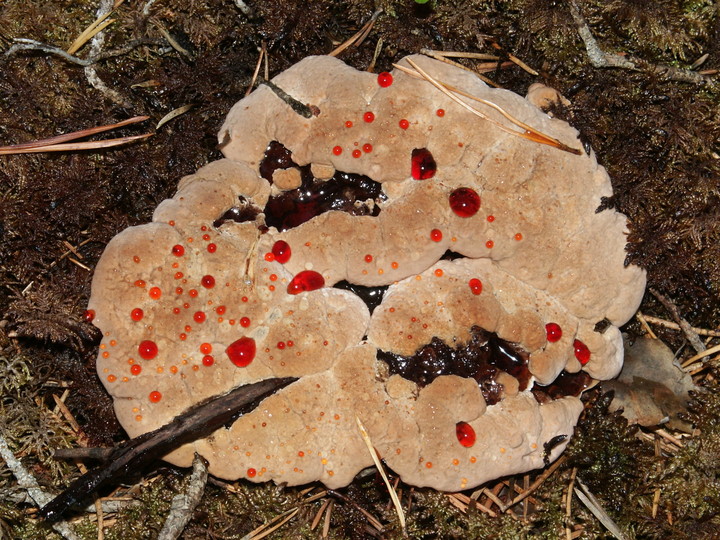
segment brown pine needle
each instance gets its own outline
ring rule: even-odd
[[[542,144],[548,145],[573,154],[580,155],[581,151],[570,147],[559,141],[535,129],[512,116],[499,106],[489,101],[473,96],[433,78],[415,63],[407,58],[408,63],[413,67],[415,71],[396,64],[393,66],[408,74],[426,80],[457,103],[479,117],[491,123],[500,129],[512,135],[521,137]],[[458,97],[458,95],[477,101],[496,110],[514,124],[523,129],[523,131],[517,131],[496,121]]]
[[[437,60],[459,68],[474,74],[484,82],[489,85],[496,88],[500,88],[500,85],[488,78],[479,73],[478,71],[467,67],[459,63],[449,59],[445,55],[438,54],[434,51],[427,49],[422,49],[421,53],[431,57]]]
[[[440,51],[424,48],[420,50],[421,54],[436,57],[441,57],[462,58],[484,60],[498,60],[501,58],[491,54],[467,52],[453,51]]]
[[[146,134],[98,141],[79,143],[58,144],[47,146],[41,146],[26,148],[16,149],[5,147],[0,147],[0,155],[6,155],[36,153],[70,151],[103,149],[123,145],[133,141],[147,138],[153,136],[152,132]]]
[[[378,10],[372,14],[370,19],[359,31],[333,50],[329,55],[335,57],[340,55],[346,49],[353,45],[358,46],[367,36],[371,30],[377,18],[382,12],[382,10]]]
[[[105,20],[111,15],[112,11],[111,11],[99,17],[80,34],[67,50],[68,54],[73,54],[76,52],[97,34],[116,21],[112,19],[108,21]]]
[[[526,498],[544,483],[566,460],[566,456],[562,456],[536,479],[528,489],[521,494],[515,497],[508,507],[509,508],[515,505]]]
[[[0,146],[0,154],[5,153],[12,153],[5,150],[34,148],[50,146],[60,143],[66,142],[89,136],[147,120],[150,116],[136,116],[116,123],[108,125],[91,128],[53,137],[30,142],[6,146]]]
[[[392,501],[395,507],[402,530],[405,531],[406,525],[406,521],[402,507],[397,495],[385,472],[381,462],[365,428],[360,419],[356,415],[356,421],[362,437],[370,453],[372,458],[388,489]]]

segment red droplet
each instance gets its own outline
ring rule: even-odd
[[[440,242],[442,240],[443,236],[442,231],[438,229],[432,229],[430,233],[430,237],[432,241],[436,242]]]
[[[209,367],[213,365],[214,361],[214,357],[210,355],[205,355],[202,359],[202,363],[207,367]]]
[[[207,250],[209,253],[213,253],[216,252],[217,247],[216,244],[212,243],[211,243],[207,245]]]
[[[210,235],[208,234],[203,234],[202,237],[203,240],[208,241],[210,239]]]
[[[591,353],[587,346],[583,342],[579,340],[574,340],[573,347],[574,345],[574,352],[575,356],[582,366],[586,365],[590,361]]]
[[[360,158],[362,154],[362,152],[358,149],[354,149],[352,153],[353,158]]]
[[[248,468],[247,471],[247,475],[250,479],[251,478],[255,477],[257,473],[256,469],[252,468]]]
[[[475,295],[480,295],[482,292],[482,283],[480,279],[476,278],[472,278],[469,282],[469,286],[471,290],[471,292]]]
[[[466,218],[471,217],[477,213],[481,204],[480,196],[473,189],[464,187],[453,190],[449,197],[449,204],[454,213],[460,217]]]
[[[363,152],[368,153],[372,152],[373,148],[371,144],[367,143],[365,144],[364,144],[362,148]]]
[[[146,360],[150,360],[156,357],[158,353],[158,348],[154,341],[146,340],[140,343],[138,347],[138,353],[142,358]]]
[[[431,178],[435,175],[437,168],[436,163],[430,151],[425,148],[413,149],[411,157],[411,173],[413,178],[417,180],[423,180]]]
[[[277,344],[277,348],[281,350],[285,349],[286,343],[282,341],[279,341]]]
[[[155,403],[159,402],[162,398],[162,394],[158,391],[153,391],[149,394],[149,398],[150,402]]]
[[[343,150],[341,146],[335,146],[332,150],[333,154],[337,156],[341,155]]]
[[[471,447],[475,444],[476,440],[476,434],[474,428],[469,424],[465,422],[458,422],[456,425],[456,435],[458,440],[461,445],[467,448]]]
[[[131,374],[136,376],[140,374],[142,370],[142,366],[138,364],[133,364],[130,368],[130,370]]]
[[[488,240],[485,245],[488,249],[492,249],[494,246],[494,241],[492,240]]]
[[[215,309],[215,310],[218,315],[223,315],[226,311],[226,307],[223,305],[219,306]]]
[[[152,287],[148,292],[149,296],[153,299],[158,299],[160,298],[162,293],[160,288],[158,287]]]
[[[193,298],[197,297],[199,293],[198,292],[198,291],[194,289],[190,289],[188,292],[189,295]],[[184,304],[185,309],[186,308],[189,307],[189,304]]]
[[[143,280],[139,280],[141,279],[137,280],[136,280],[134,284],[138,287],[143,288],[146,286],[146,282]]]
[[[373,256],[370,254],[366,254],[364,258],[364,261],[367,263],[371,263],[373,260]]]
[[[210,275],[205,275],[201,280],[201,282],[202,286],[209,289],[214,287],[215,283],[215,281],[214,277]]]
[[[95,316],[95,311],[91,309],[84,311],[83,316],[84,320],[88,322],[92,322]]]
[[[253,360],[256,353],[256,345],[254,339],[247,337],[242,337],[226,348],[226,353],[233,364],[239,367],[247,367]]]
[[[556,342],[560,340],[562,336],[562,330],[560,326],[556,323],[550,323],[546,324],[545,328],[546,328],[547,341],[552,342]]]
[[[199,348],[200,352],[204,354],[208,354],[212,352],[212,345],[209,343],[202,343]]]
[[[491,223],[494,222],[495,218],[494,215],[488,215],[487,217],[487,221]]]
[[[143,310],[139,308],[136,308],[132,310],[130,315],[132,320],[137,321],[143,320],[142,319],[144,315],[144,314]]]
[[[381,72],[378,76],[378,82],[379,86],[385,88],[390,86],[393,82],[393,77],[390,73],[386,72]]]
[[[437,109],[436,114],[439,117],[444,117],[445,113],[445,110],[443,109]]]
[[[202,323],[206,320],[206,316],[204,312],[198,311],[193,315],[193,319],[198,323]]]
[[[275,258],[274,254],[269,252],[270,253],[266,253],[264,257],[267,262],[272,262],[276,259]]]
[[[345,123],[345,127],[347,128],[351,128],[353,126],[353,122],[351,120],[347,120]]]
[[[172,250],[172,254],[179,257],[183,255],[185,251],[183,246],[178,244],[178,245],[173,246]]]
[[[408,129],[410,124],[408,120],[406,119],[401,119],[399,122],[399,127],[404,130]]]
[[[375,117],[374,113],[370,112],[366,112],[363,116],[363,120],[368,123],[370,123],[374,121]]]
[[[315,271],[309,270],[305,270],[297,274],[288,285],[287,292],[290,294],[298,294],[302,292],[306,292],[316,290],[324,287],[325,281],[322,275]]]
[[[283,240],[279,240],[274,243],[272,248],[272,252],[274,256],[276,261],[282,264],[286,263],[290,260],[292,252],[289,244]]]
[[[250,326],[251,322],[251,320],[247,317],[242,317],[239,322],[241,326],[246,328]]]

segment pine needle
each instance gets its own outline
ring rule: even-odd
[[[67,50],[67,53],[72,55],[76,52],[97,34],[116,21],[112,19],[105,21],[111,15],[112,11],[99,17],[80,34]]]
[[[356,415],[356,421],[362,437],[370,453],[372,458],[386,485],[389,491],[390,496],[397,513],[402,530],[405,531],[406,525],[405,517],[399,500],[397,494],[393,488],[391,483],[385,472],[381,462],[365,428],[360,419]]]

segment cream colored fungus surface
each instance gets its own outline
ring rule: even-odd
[[[304,118],[266,85],[233,106],[218,136],[226,157],[181,180],[176,196],[159,204],[151,223],[127,229],[110,242],[95,271],[89,308],[104,335],[97,362],[98,373],[114,400],[118,418],[131,437],[158,428],[195,403],[241,385],[271,377],[291,376],[300,378],[227,428],[169,454],[167,461],[187,467],[195,450],[208,459],[211,474],[224,478],[301,484],[317,480],[333,488],[343,486],[372,461],[355,423],[360,418],[381,458],[407,483],[445,490],[467,489],[497,477],[543,467],[543,445],[558,435],[570,435],[583,405],[572,395],[540,404],[529,389],[554,382],[559,373],[584,371],[599,380],[616,376],[622,364],[622,342],[617,327],[631,318],[643,294],[645,278],[639,267],[625,266],[626,218],[611,209],[596,212],[602,197],[612,195],[609,179],[592,154],[575,154],[512,135],[472,114],[426,82],[396,70],[388,77],[357,71],[332,57],[309,57],[272,80],[274,84],[313,112]],[[525,387],[509,374],[501,373],[502,400],[488,405],[475,379],[445,374],[422,387],[390,371],[376,356],[379,350],[410,356],[435,337],[455,346],[466,342],[474,325],[522,347],[529,355],[530,383]],[[377,216],[328,211],[286,231],[266,227],[263,213],[239,221],[221,219],[231,208],[264,208],[269,198],[300,186],[299,166],[310,165],[315,178],[329,179],[338,171],[363,175],[381,184],[385,196],[366,204],[380,207]],[[509,91],[491,89],[467,72],[417,55],[413,60],[436,79],[494,103],[527,124],[573,148],[582,148],[575,130]],[[271,183],[258,170],[272,141],[291,151],[294,165],[274,170]],[[390,286],[372,315],[358,295],[332,286],[342,280],[365,286]],[[464,98],[495,120],[514,128],[499,112]],[[553,448],[549,459],[556,459],[566,442]],[[463,257],[440,260],[449,249]],[[603,332],[594,330],[598,322],[606,320]]]

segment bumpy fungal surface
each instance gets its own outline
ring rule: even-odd
[[[467,489],[497,477],[543,467],[546,444],[570,433],[583,406],[577,396],[591,380],[615,377],[622,364],[622,341],[617,327],[633,316],[643,294],[645,278],[640,268],[624,265],[626,219],[612,210],[596,212],[602,197],[612,195],[609,179],[592,154],[575,154],[509,134],[469,112],[428,83],[397,70],[380,76],[355,70],[330,57],[310,57],[273,79],[274,85],[299,103],[264,85],[233,107],[218,137],[226,157],[181,180],[176,196],[158,206],[151,224],[129,228],[111,241],[96,270],[89,308],[104,336],[97,361],[98,373],[114,399],[117,416],[131,437],[159,427],[196,402],[267,377],[299,376],[299,380],[263,402],[259,408],[211,436],[169,454],[168,462],[188,466],[195,450],[208,460],[212,475],[299,484],[319,480],[331,488],[347,485],[359,470],[373,463],[355,422],[360,418],[383,461],[409,484],[447,490]],[[572,148],[581,148],[576,131],[511,92],[491,89],[466,71],[422,57],[411,58],[437,80],[496,104],[520,120]],[[512,126],[500,113],[464,98],[497,122]],[[553,460],[564,449],[563,442],[547,445]]]

